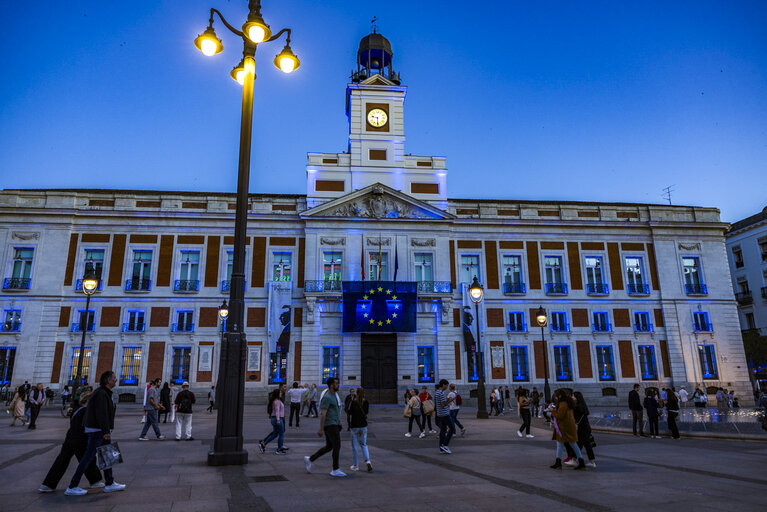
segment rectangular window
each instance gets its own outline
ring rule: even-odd
[[[566,312],[552,312],[550,320],[551,330],[555,332],[567,332],[569,329]]]
[[[179,277],[179,281],[184,281],[191,282],[199,280],[199,269],[200,255],[199,251],[181,251],[181,261]]]
[[[386,281],[389,279],[388,274],[388,253],[384,252],[380,253],[376,252],[369,252],[369,271],[368,280],[375,281]]]
[[[292,252],[273,252],[273,270],[272,277],[273,281],[290,281],[292,273]]]
[[[33,248],[14,248],[14,257],[11,277],[14,279],[29,279],[31,274],[32,265],[34,250]]]
[[[746,314],[745,312],[745,317],[747,328],[748,329],[755,329],[756,327],[755,321],[754,314],[753,312],[747,312]]]
[[[612,381],[616,380],[613,356],[613,347],[608,345],[609,346],[596,346],[596,351],[599,380],[601,381]]]
[[[468,372],[468,377],[469,381],[475,382],[479,380],[479,376],[484,368],[484,358],[482,352],[469,351],[471,352],[467,352]]]
[[[80,347],[78,346],[72,348],[69,377],[69,385],[74,385],[77,374],[77,368],[79,363],[80,351]],[[81,377],[81,383],[86,384],[89,379],[89,370],[91,358],[91,347],[86,346],[84,352]]]
[[[527,350],[527,346],[510,346],[510,353],[512,380],[515,382],[524,382],[529,381],[529,371]]]
[[[525,286],[522,277],[522,260],[520,255],[504,255],[502,259],[503,269],[503,292],[507,294],[521,293],[525,293]]]
[[[86,331],[93,331],[95,327],[95,310],[88,310],[87,315],[85,310],[78,310],[76,315],[75,320],[72,331],[75,332],[79,332],[83,330],[83,326],[86,325]]]
[[[133,259],[131,279],[126,289],[131,290],[149,290],[151,283],[151,274],[152,254],[152,250],[133,250]]]
[[[127,322],[124,326],[123,332],[143,332],[145,329],[145,325],[144,321],[145,313],[143,310],[130,310],[128,313]]]
[[[700,265],[700,259],[697,257],[683,257],[682,259],[684,280],[686,292],[688,294],[706,294],[707,290],[703,280]]]
[[[479,265],[479,255],[461,255],[461,259],[460,263],[461,267],[461,282],[470,284],[473,282],[473,278],[476,277],[480,283],[482,282]]]
[[[102,276],[104,259],[104,255],[105,251],[102,249],[85,249],[85,257],[86,263],[91,262],[95,271],[98,279],[101,280]]]
[[[287,364],[287,354],[280,352],[275,353],[270,353],[270,363],[269,384],[278,384],[286,382]]]
[[[173,325],[173,330],[177,332],[194,332],[193,311],[185,310],[181,311],[177,311],[177,322]]]
[[[734,247],[732,248],[733,258],[734,264],[736,268],[743,268],[744,264],[743,258],[742,251],[740,247]]]
[[[11,384],[13,376],[13,371],[15,360],[16,348],[4,346],[0,348],[0,384],[7,385]]]
[[[609,291],[604,281],[603,264],[603,258],[600,256],[586,256],[584,260],[586,272],[586,289],[587,293],[596,295],[605,294]]]
[[[718,379],[718,373],[715,355],[715,350],[713,345],[698,345],[699,355],[702,373],[704,379]]]
[[[325,382],[328,378],[333,377],[339,378],[340,347],[336,346],[326,346],[322,348],[323,375],[321,380]]]
[[[526,326],[524,320],[525,316],[523,312],[509,312],[509,332],[526,332]]]
[[[570,356],[570,347],[558,345],[559,346],[554,346],[554,353],[556,377],[557,381],[572,381],[572,370]]]
[[[627,285],[627,292],[630,294],[645,294],[649,293],[649,286],[645,283],[644,276],[643,262],[641,257],[635,256],[625,257],[625,262]]]
[[[435,368],[434,347],[432,346],[417,346],[418,354],[418,382],[425,383],[434,382],[435,377],[434,366]]]
[[[123,350],[122,362],[120,376],[120,385],[136,386],[139,382],[141,362],[142,348],[140,347],[124,347]]]
[[[551,288],[556,289],[557,285],[561,285],[565,282],[563,281],[562,262],[562,257],[558,256],[545,256],[544,260],[545,266],[545,277],[547,285],[555,285]]]
[[[16,332],[20,331],[21,327],[21,309],[6,309],[2,326],[0,326],[3,332]]]
[[[651,332],[653,329],[652,324],[650,321],[650,317],[648,312],[634,312],[634,328],[636,332]]]
[[[430,253],[415,253],[414,257],[415,273],[415,280],[418,282],[422,282],[426,281],[429,282],[433,281],[432,254]]]
[[[611,332],[611,326],[609,322],[609,318],[607,312],[593,312],[592,316],[593,318],[593,332]]]
[[[326,282],[340,282],[342,278],[342,253],[339,251],[327,251],[323,253],[323,280]]]
[[[707,312],[699,311],[693,312],[693,318],[694,330],[700,332],[710,332],[713,330],[710,322],[709,321],[709,316]]]
[[[639,345],[638,348],[641,375],[643,380],[657,380],[658,377],[654,346],[650,345]]]
[[[759,240],[758,243],[760,249],[761,257],[761,261],[763,262],[767,262],[767,240]]]
[[[173,347],[171,366],[171,382],[175,384],[181,384],[184,382],[189,380],[189,374],[191,355],[191,347]]]
[[[226,276],[226,280],[229,284],[231,282],[231,278],[233,269],[233,251],[227,251],[227,261]]]

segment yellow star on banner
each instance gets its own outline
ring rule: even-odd
[[[397,300],[397,296],[395,295],[393,295],[392,298],[393,300]]]
[[[389,319],[387,319],[386,322],[386,324],[391,324],[391,320]]]
[[[382,326],[383,324],[383,322],[382,321],[378,321],[378,326]]]
[[[374,289],[371,288],[369,292],[371,294],[375,293],[374,292]]]
[[[397,313],[392,313],[392,317],[395,318],[397,318]]]
[[[399,304],[395,304],[394,308],[397,309],[399,309]]]
[[[381,288],[380,286],[377,290],[378,292],[382,292],[383,290],[382,286]]]
[[[391,290],[388,290],[387,288],[386,293],[388,295],[392,294],[391,293]]]
[[[368,313],[364,313],[364,318],[367,318],[369,316]]]
[[[370,319],[369,323],[372,325],[373,323],[374,325],[374,319]]]
[[[363,297],[366,301],[367,300],[369,296],[368,295],[364,295]]]

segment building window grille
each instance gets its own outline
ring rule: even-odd
[[[418,356],[418,382],[423,383],[427,383],[434,382],[435,376],[435,367],[434,346],[417,346]]]
[[[566,345],[556,345],[554,348],[555,372],[557,382],[558,381],[572,381],[572,369],[570,355],[570,347]]]
[[[608,345],[600,345],[596,347],[596,351],[598,370],[598,376],[600,381],[613,381],[616,379],[613,355],[613,347]]]
[[[140,374],[142,351],[142,347],[124,347],[123,350],[122,362],[120,376],[120,385],[133,386],[137,386],[139,382]]]
[[[512,380],[515,382],[525,382],[529,381],[529,371],[527,347],[525,346],[510,346],[510,353],[511,366]]]
[[[191,356],[191,347],[173,347],[171,366],[171,381],[175,384],[181,384],[184,382],[189,380],[189,376]]]

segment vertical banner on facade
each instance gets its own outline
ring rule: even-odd
[[[213,346],[205,345],[199,347],[198,371],[203,372],[212,371],[212,360]]]
[[[461,320],[464,343],[464,350],[467,352],[481,351],[481,345],[478,344],[479,339],[475,341],[477,330],[477,325],[478,319],[474,318],[476,310],[475,304],[471,301],[468,289],[468,284],[462,282],[462,303]]]
[[[503,346],[491,346],[491,363],[493,368],[504,368],[504,350]]]
[[[267,324],[268,331],[269,353],[277,352],[288,353],[290,344],[291,310],[291,299],[292,291],[291,282],[287,281],[271,281],[269,285],[268,306],[269,304],[268,326]]]
[[[261,346],[249,346],[248,350],[247,371],[257,372],[260,371],[261,351]]]

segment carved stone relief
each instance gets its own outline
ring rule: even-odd
[[[12,239],[25,240],[38,240],[40,235],[38,232],[12,232]]]
[[[330,212],[330,216],[374,218],[378,219],[385,218],[431,218],[434,216],[392,197],[382,193],[376,194],[374,190],[374,195],[364,197],[352,202],[341,206]]]
[[[388,238],[382,238],[380,239],[367,239],[367,245],[370,246],[389,246],[392,239]]]
[[[336,238],[324,237],[320,237],[320,243],[323,245],[345,245],[345,238]]]
[[[701,249],[701,244],[699,243],[680,243],[682,242],[678,243],[678,248],[681,250],[696,250],[700,251]]]
[[[411,245],[415,247],[433,247],[437,244],[435,244],[435,239],[416,238],[412,238],[414,239],[411,239]]]

